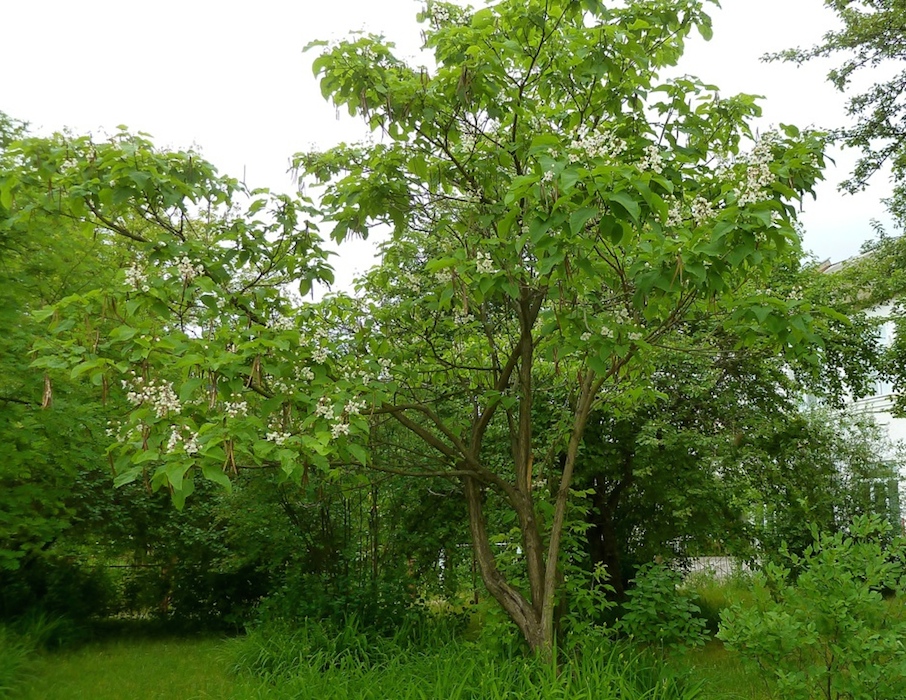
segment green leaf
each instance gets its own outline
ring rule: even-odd
[[[347,449],[350,453],[361,465],[368,465],[368,452],[363,446],[353,442],[347,443]]]
[[[639,204],[628,192],[622,191],[612,193],[607,197],[608,201],[616,205],[630,217],[634,223],[638,223],[638,221],[641,211]]]
[[[594,207],[585,207],[575,211],[569,216],[569,224],[571,233],[575,235],[584,229],[586,223],[598,213],[598,209]]]
[[[209,462],[205,462],[202,466],[202,474],[206,479],[223,487],[228,491],[232,491],[232,482],[228,476],[221,467]]]

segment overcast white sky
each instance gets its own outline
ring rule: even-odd
[[[364,134],[357,122],[342,118],[322,99],[309,67],[314,54],[302,54],[303,45],[317,38],[337,38],[356,28],[380,32],[397,41],[401,53],[414,56],[421,41],[414,16],[420,4],[415,0],[344,0],[335,4],[312,0],[256,0],[157,0],[153,3],[118,0],[5,0],[2,4],[0,109],[44,132],[68,126],[78,132],[112,130],[119,124],[151,133],[159,144],[180,147],[195,145],[223,172],[246,179],[247,184],[288,191],[292,186],[287,170],[290,155],[314,144],[325,147]],[[726,94],[745,92],[764,95],[764,126],[780,122],[828,127],[844,122],[844,99],[823,80],[828,65],[802,67],[760,63],[761,54],[795,45],[809,46],[834,25],[833,15],[824,9],[822,0],[724,0],[722,10],[713,10],[715,38],[709,43],[695,37],[682,64],[682,70],[720,86]],[[807,202],[804,217],[807,247],[819,257],[838,260],[856,253],[870,233],[870,218],[887,219],[879,200],[890,192],[884,177],[858,197],[839,195],[835,186],[851,169],[856,154],[835,154],[838,166],[829,170],[817,202]],[[357,244],[342,248],[343,260],[334,260],[346,279],[371,264],[366,245]]]

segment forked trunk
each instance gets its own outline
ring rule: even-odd
[[[552,631],[546,634],[542,622],[541,601],[537,601],[534,605],[518,590],[508,583],[497,567],[488,536],[486,521],[484,516],[481,490],[474,478],[466,477],[463,481],[468,510],[472,546],[482,579],[489,593],[503,608],[519,629],[531,650],[547,661],[552,660],[554,647]],[[534,590],[543,589],[543,581],[538,581],[529,587]],[[530,577],[535,573],[529,570]]]

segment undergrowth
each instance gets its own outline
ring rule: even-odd
[[[694,700],[701,697],[701,684],[669,672],[660,664],[633,651],[627,646],[599,640],[554,666],[523,655],[503,656],[486,646],[447,635],[409,629],[391,637],[373,637],[354,624],[338,629],[324,623],[311,621],[295,629],[257,629],[235,644],[233,672],[259,683],[245,690],[245,698],[274,698],[368,700],[389,698],[408,699],[509,698],[568,698],[572,700],[603,698],[618,700]]]

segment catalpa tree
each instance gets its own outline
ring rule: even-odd
[[[103,236],[127,241],[135,259],[116,287],[75,296],[47,311],[52,331],[38,362],[119,390],[121,414],[112,426],[112,456],[121,481],[144,478],[184,499],[196,472],[225,484],[236,468],[272,466],[299,480],[315,472],[340,477],[359,468],[453,480],[467,502],[472,545],[483,581],[535,652],[552,654],[563,539],[575,466],[594,409],[628,410],[654,392],[650,378],[662,348],[687,348],[693,332],[733,337],[737,353],[756,345],[807,362],[820,362],[820,343],[811,326],[818,308],[766,288],[774,267],[796,265],[800,254],[794,207],[821,175],[823,138],[788,126],[756,136],[748,125],[759,112],[752,96],[721,98],[716,89],[692,78],[660,80],[657,72],[676,63],[690,31],[711,32],[700,1],[505,0],[479,11],[430,2],[421,15],[430,67],[408,64],[379,36],[359,36],[324,47],[313,63],[326,97],[366,120],[377,141],[296,156],[301,178],[322,187],[317,203],[254,192],[248,212],[236,212],[238,187],[191,154],[159,153],[141,138],[123,135],[104,145],[82,140],[25,141],[7,155],[0,195],[6,221],[45,223],[60,215],[79,219]],[[330,221],[336,241],[387,226],[381,264],[361,280],[356,293],[307,304],[287,293],[287,283],[330,275],[313,226],[315,220]],[[520,543],[522,571],[514,577],[499,568],[485,511],[490,496],[509,508]],[[409,434],[408,458],[382,463],[368,447],[385,434]]]

